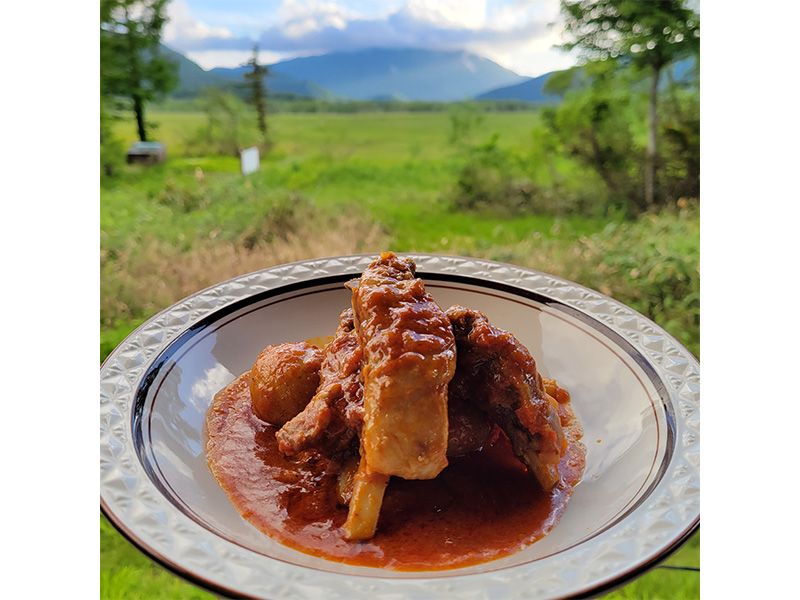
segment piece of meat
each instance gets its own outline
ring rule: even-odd
[[[280,450],[288,456],[293,456],[308,448],[315,448],[328,453],[333,453],[346,449],[360,432],[363,424],[363,386],[360,379],[362,352],[355,332],[352,309],[346,309],[340,316],[339,326],[333,338],[324,350],[318,391],[303,411],[285,425],[276,434]],[[448,417],[447,456],[458,456],[481,449],[488,437],[491,427],[486,415],[472,404],[456,398],[449,398],[447,407]]]
[[[364,389],[364,422],[360,437],[361,461],[354,478],[353,492],[344,534],[350,540],[366,539],[374,535],[385,485],[391,475],[412,479],[432,479],[447,465],[448,422],[447,389],[455,370],[455,342],[449,321],[415,274],[416,266],[412,260],[387,252],[371,263],[358,281],[348,284],[353,291],[352,302],[356,329],[363,353],[361,372]]]
[[[433,479],[447,464],[446,454],[448,430],[447,411],[447,387],[455,371],[455,343],[450,323],[442,310],[425,290],[422,280],[415,277],[415,264],[411,259],[398,257],[387,251],[366,268],[357,284],[350,284],[353,291],[352,302],[356,329],[363,352],[362,377],[364,388],[364,425],[361,437],[362,454],[373,471],[410,479]]]
[[[537,370],[535,361],[528,350],[510,333],[493,326],[482,313],[454,305],[446,313],[452,325],[457,345],[458,367],[450,388],[451,395],[474,403],[488,414],[500,427],[510,440],[515,454],[537,478],[543,489],[548,490],[554,487],[560,479],[558,464],[566,449],[557,402],[546,393],[542,379]]]
[[[341,313],[338,327],[332,340],[325,348],[319,375],[319,385],[313,397],[304,410],[281,428],[276,434],[280,450],[289,457],[309,448],[314,448],[329,454],[340,452],[351,446],[361,429],[363,421],[363,387],[360,380],[362,352],[355,330],[352,309],[347,309]]]
[[[323,354],[321,350],[305,342],[268,345],[260,354],[250,372],[250,382],[249,386],[253,410],[256,416],[268,423],[280,426],[294,417],[304,409],[314,395],[319,384],[319,373]]]
[[[448,434],[447,457],[461,456],[482,449],[489,438],[492,431],[492,425],[484,412],[471,402],[462,399],[454,394],[449,394],[448,399]]]

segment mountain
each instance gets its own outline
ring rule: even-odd
[[[464,51],[438,51],[418,49],[368,49],[351,52],[340,52],[283,61],[271,65],[266,84],[270,92],[325,99],[346,98],[362,100],[393,100],[460,101],[497,88],[526,82],[525,78],[483,57]],[[206,71],[182,54],[162,45],[162,54],[177,64],[180,83],[172,95],[176,97],[192,97],[204,87],[215,86],[241,89],[248,67],[216,68]]]
[[[507,86],[494,89],[479,95],[475,96],[475,100],[518,100],[530,102],[551,102],[557,99],[552,96],[545,95],[542,91],[543,86],[552,73],[548,73],[538,77],[528,79],[515,85]]]
[[[525,78],[487,59],[466,51],[436,51],[420,49],[385,49],[376,48],[351,52],[339,52],[284,61],[269,66],[273,74],[293,77],[302,81],[311,81],[342,97],[365,100],[380,98],[437,101],[454,101],[466,99],[492,89],[522,82]]]
[[[559,95],[548,95],[543,93],[543,87],[550,77],[555,75],[568,77],[567,84],[570,90],[590,84],[588,77],[581,68],[575,68],[570,70],[551,72],[538,77],[529,79],[515,85],[500,87],[476,96],[475,100],[517,100],[529,102],[555,102],[559,100]],[[672,66],[674,81],[687,83],[692,80],[696,63],[692,58],[676,62]],[[666,81],[662,78],[662,85],[666,85]]]
[[[250,68],[245,66],[234,68],[217,68],[207,71],[183,55],[161,44],[160,50],[163,57],[177,64],[179,83],[176,89],[170,94],[174,97],[183,98],[196,96],[203,87],[237,88],[242,91],[245,81],[243,76]],[[336,97],[331,92],[316,84],[308,81],[302,81],[288,75],[276,74],[267,78],[266,84],[270,92],[276,94],[287,94],[317,98],[331,99]]]
[[[183,55],[161,44],[160,49],[161,55],[168,60],[177,64],[179,81],[178,85],[171,95],[175,97],[188,97],[196,95],[199,90],[204,87],[219,86],[224,86],[229,85],[230,81],[204,70],[198,65]]]
[[[335,99],[336,95],[327,89],[311,81],[303,80],[285,74],[273,72],[270,66],[270,74],[266,79],[266,85],[270,93],[292,94],[292,95],[323,99]],[[213,76],[224,80],[228,85],[235,84],[240,84],[244,82],[244,74],[251,69],[247,65],[234,68],[223,68],[219,67],[211,69],[208,73]]]

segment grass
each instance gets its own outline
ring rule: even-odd
[[[188,583],[152,562],[120,535],[106,518],[101,515],[100,520],[101,572],[100,588],[102,600],[213,600],[214,596]],[[107,567],[114,564],[113,570]]]
[[[155,113],[149,117],[160,125],[153,136],[168,145],[168,163],[153,167],[125,166],[117,178],[101,182],[101,361],[132,330],[155,312],[208,285],[260,268],[318,256],[392,250],[472,255],[531,267],[575,280],[608,294],[650,316],[699,356],[699,222],[697,206],[690,203],[631,221],[530,210],[513,213],[501,209],[464,212],[453,210],[452,193],[464,156],[448,141],[452,125],[448,113],[392,113],[355,114],[275,114],[270,121],[273,150],[263,157],[260,171],[245,178],[235,156],[191,154],[191,139],[205,120],[201,113]],[[158,567],[138,552],[101,516],[101,595],[102,599],[165,598],[183,599],[212,597]],[[488,113],[468,131],[468,141],[479,144],[497,132],[499,148],[521,162],[528,160],[537,113]],[[611,599],[692,599],[700,597],[698,572],[657,569],[606,596]],[[699,534],[666,562],[671,565],[699,567]],[[547,168],[556,167],[561,177],[584,177],[567,158],[551,157]],[[136,139],[133,124],[119,121],[114,129],[125,145]]]
[[[102,515],[100,521],[101,567],[101,600],[212,600],[215,596],[192,585],[152,562],[124,539]],[[693,600],[700,597],[700,572],[655,568],[629,584],[602,596],[606,600]],[[700,537],[697,533],[671,557],[664,562],[664,566],[700,568]]]

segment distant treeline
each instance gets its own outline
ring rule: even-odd
[[[479,105],[482,110],[490,112],[509,112],[534,110],[546,105],[542,103],[535,103],[516,100],[467,100],[460,102],[450,102],[387,100],[339,100],[317,99],[287,94],[271,94],[267,96],[268,111],[274,113],[351,113],[386,112],[447,112],[465,103],[473,103]],[[168,97],[152,104],[152,109],[158,112],[204,112],[205,102],[204,97],[190,98],[172,98]]]

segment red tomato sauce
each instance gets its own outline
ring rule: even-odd
[[[569,447],[559,466],[562,481],[548,493],[513,455],[508,439],[500,431],[481,451],[449,459],[449,465],[433,480],[409,480],[393,477],[387,486],[375,537],[363,542],[345,541],[343,527],[349,509],[337,503],[337,474],[342,463],[309,450],[289,459],[277,449],[276,429],[253,416],[248,385],[249,374],[244,374],[217,395],[207,415],[206,447],[208,466],[238,512],[259,530],[282,543],[304,553],[347,564],[405,571],[443,570],[479,564],[513,554],[546,535],[557,524],[584,469],[585,451],[580,441],[582,433],[568,401],[560,404],[561,417]]]

